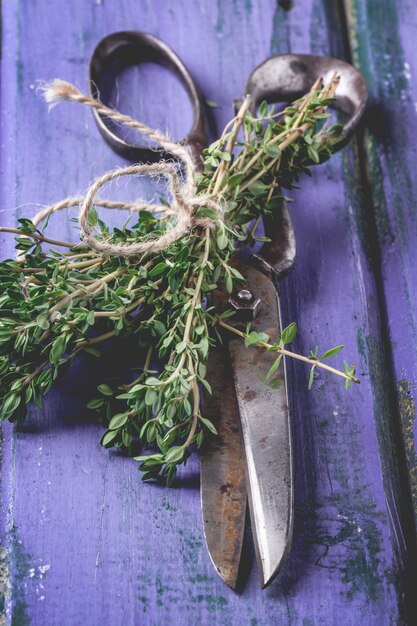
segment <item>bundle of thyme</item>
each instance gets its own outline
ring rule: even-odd
[[[153,449],[149,455],[136,457],[145,480],[161,473],[170,484],[175,476],[178,464],[187,460],[192,444],[199,448],[208,432],[216,433],[215,425],[200,413],[200,394],[202,386],[211,391],[206,375],[206,363],[211,346],[220,340],[220,331],[240,334],[247,346],[258,345],[271,352],[271,368],[267,376],[273,375],[283,355],[306,361],[311,368],[310,385],[316,368],[323,368],[345,379],[346,387],[357,381],[354,367],[345,363],[341,372],[324,362],[339,352],[343,346],[332,348],[320,356],[316,350],[308,355],[295,354],[285,347],[296,337],[295,323],[284,329],[279,342],[272,344],[267,336],[248,327],[244,332],[229,324],[230,310],[217,314],[210,304],[210,297],[219,286],[231,292],[245,281],[230,262],[237,248],[266,239],[256,236],[258,222],[282,205],[282,188],[291,188],[309,168],[330,155],[339,137],[340,125],[329,126],[326,108],[332,101],[339,80],[335,77],[326,87],[318,80],[309,93],[279,113],[263,102],[255,118],[248,110],[249,102],[245,101],[239,113],[226,127],[220,139],[204,151],[204,171],[195,176],[196,195],[207,198],[207,206],[197,206],[195,227],[160,251],[146,252],[136,258],[100,254],[82,241],[78,244],[50,239],[31,219],[20,219],[18,228],[1,228],[16,235],[17,259],[0,262],[0,416],[2,420],[22,421],[31,402],[41,407],[43,398],[60,374],[82,353],[100,358],[100,345],[112,338],[126,339],[145,357],[142,371],[132,371],[129,380],[105,380],[98,387],[98,395],[88,403],[89,408],[97,411],[106,428],[101,440],[102,446],[134,449],[137,442]],[[94,210],[89,215],[90,226],[100,232],[97,239],[123,245],[156,240],[171,230],[176,218],[169,209],[158,216],[147,210],[140,210],[135,225],[110,230]],[[211,207],[209,198],[222,202],[223,216]]]

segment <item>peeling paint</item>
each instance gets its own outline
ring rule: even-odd
[[[9,533],[11,546],[10,551],[10,563],[12,568],[11,587],[12,606],[11,613],[11,626],[30,626],[30,621],[26,593],[27,587],[27,583],[30,578],[30,571],[32,567],[32,557],[26,551],[23,545],[18,532],[17,526],[14,525]]]
[[[416,405],[411,391],[412,387],[409,381],[405,380],[400,380],[397,384],[400,412],[403,430],[403,435],[408,468],[415,520],[417,525],[417,455],[415,441],[415,431]]]
[[[0,545],[0,626],[6,626],[6,605],[10,597],[11,588],[10,573],[8,554],[7,549],[2,545]]]

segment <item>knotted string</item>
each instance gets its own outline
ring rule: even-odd
[[[76,205],[80,207],[78,218],[83,240],[90,248],[101,254],[112,256],[133,257],[148,252],[156,253],[166,248],[174,242],[188,234],[194,227],[212,228],[216,227],[216,220],[196,216],[197,209],[201,207],[212,208],[218,215],[218,219],[222,220],[224,213],[221,203],[211,198],[195,194],[194,184],[196,167],[188,147],[174,142],[160,132],[126,115],[109,108],[93,98],[85,95],[70,83],[56,79],[42,88],[45,98],[51,107],[61,100],[76,102],[92,107],[100,114],[146,135],[184,164],[185,177],[181,179],[175,161],[162,161],[151,164],[142,163],[111,170],[95,180],[84,197],[70,197],[43,209],[35,215],[33,221],[36,226],[53,213]],[[176,218],[175,224],[158,238],[146,239],[130,244],[115,244],[108,240],[98,239],[88,216],[95,206],[136,211],[148,210]],[[170,207],[147,202],[131,203],[119,202],[99,199],[96,194],[105,185],[121,176],[148,175],[152,177],[163,176],[167,181],[172,200]]]

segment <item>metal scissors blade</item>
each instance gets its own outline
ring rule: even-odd
[[[247,486],[253,538],[262,587],[268,585],[278,572],[292,541],[293,513],[293,488],[292,451],[285,367],[284,359],[271,379],[265,378],[274,358],[262,348],[247,349],[241,340],[237,338],[229,341],[229,346],[239,406],[246,461]],[[257,269],[237,266],[246,278],[246,287],[255,297],[261,300],[261,311],[252,324],[254,330],[266,333],[274,343],[279,340],[281,325],[277,294],[271,281]]]
[[[214,391],[212,396],[204,395],[204,415],[216,422],[218,434],[201,453],[201,498],[204,529],[208,551],[214,566],[220,577],[233,589],[237,584],[245,527],[247,503],[244,452],[240,429],[240,415],[227,345],[213,347],[208,361],[207,376]]]
[[[218,425],[219,439],[201,458],[201,489],[203,516],[206,539],[211,558],[221,577],[232,587],[236,586],[243,540],[245,519],[241,505],[248,494],[252,531],[262,586],[268,585],[278,572],[291,544],[293,519],[293,484],[290,425],[284,360],[269,382],[265,377],[272,363],[271,354],[261,349],[247,349],[240,338],[232,339],[225,338],[225,346],[210,355],[208,372],[212,373],[213,396],[205,394],[204,411]],[[278,340],[281,326],[278,295],[274,284],[264,271],[236,260],[237,268],[246,280],[245,288],[252,296],[253,302],[260,300],[260,313],[253,321],[254,329],[269,335],[272,341]],[[293,264],[295,256],[295,236],[286,205],[282,203],[281,209],[267,224],[268,234],[274,230],[274,241],[277,245],[275,255],[268,249],[276,264],[273,271],[266,258],[259,256],[252,258],[264,270],[267,265],[275,276],[285,274]],[[217,295],[216,304],[219,310],[229,307],[227,294],[223,291]],[[234,561],[230,562],[230,552],[233,545]],[[236,402],[230,407],[230,396]],[[221,377],[230,370],[229,377]],[[234,389],[230,386],[233,377]],[[230,541],[225,547],[225,538]]]

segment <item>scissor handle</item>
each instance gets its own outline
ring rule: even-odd
[[[199,163],[202,150],[206,144],[203,113],[198,90],[191,76],[182,62],[169,46],[155,36],[147,33],[132,31],[120,31],[107,36],[100,41],[94,50],[90,62],[89,72],[91,96],[98,98],[104,77],[112,70],[120,71],[129,66],[142,62],[152,62],[165,66],[177,76],[186,90],[191,102],[193,111],[193,125],[188,135],[179,142],[190,146],[195,162]],[[106,118],[94,110],[95,120],[102,135],[111,148],[124,157],[132,161],[153,162],[169,156],[163,149],[155,148],[128,142],[117,134]]]
[[[338,150],[348,143],[364,111],[367,97],[367,87],[361,74],[351,65],[338,59],[316,55],[296,54],[287,54],[270,57],[255,68],[249,77],[244,92],[252,96],[251,112],[255,113],[260,103],[265,100],[270,103],[292,101],[308,92],[314,82],[320,77],[327,83],[336,72],[341,78],[336,90],[334,107],[348,115],[348,119],[342,128],[339,140],[332,146],[333,150]],[[252,255],[251,261],[269,277],[277,285],[279,280],[292,269],[296,252],[296,244],[292,221],[284,200],[279,210],[274,211],[272,216],[264,218],[265,233],[271,240],[256,254]],[[241,103],[237,101],[235,105],[237,109]]]
[[[247,81],[244,93],[252,95],[252,112],[255,112],[260,103],[265,100],[270,103],[277,102],[291,101],[307,93],[314,82],[321,76],[326,83],[336,73],[340,76],[340,82],[336,90],[334,107],[349,116],[340,133],[340,140],[334,145],[334,149],[340,149],[348,142],[364,111],[367,97],[367,89],[365,81],[359,72],[350,64],[335,58],[316,55],[300,54],[285,54],[270,57],[255,68]]]

